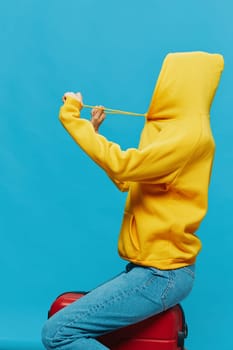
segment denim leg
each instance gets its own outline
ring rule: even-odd
[[[57,313],[47,321],[42,331],[42,340],[47,350],[57,349],[62,350],[79,350],[83,349],[96,350],[104,350],[108,349],[94,338],[114,330],[142,320],[160,312],[176,304],[186,297],[192,288],[194,277],[194,267],[189,267],[173,270],[161,270],[153,268],[143,267],[132,264],[128,264],[125,271],[117,277],[98,287],[80,299]]]

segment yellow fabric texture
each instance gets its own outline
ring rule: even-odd
[[[89,121],[80,118],[81,103],[71,97],[67,98],[65,103],[60,110],[60,120],[66,129],[78,144],[107,174],[111,178],[121,191],[128,191],[122,226],[119,237],[118,250],[122,258],[140,265],[155,267],[161,269],[171,269],[189,265],[194,263],[197,255],[201,248],[201,242],[195,233],[207,211],[208,197],[208,189],[215,146],[210,127],[209,112],[219,81],[224,65],[223,57],[218,54],[211,54],[203,52],[188,52],[186,53],[171,53],[166,56],[148,109],[138,148],[130,148],[123,151],[118,144],[109,141],[101,135],[97,134]]]

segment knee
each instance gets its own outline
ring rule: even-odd
[[[64,321],[63,323],[61,319],[54,317],[52,317],[48,320],[47,320],[42,329],[41,334],[41,339],[43,344],[47,350],[60,349],[61,349],[66,345],[72,342],[79,337],[79,335],[78,328],[75,328],[75,335],[72,333],[70,328],[66,326],[65,322]]]
[[[47,350],[55,349],[54,348],[54,346],[56,342],[56,331],[53,326],[51,320],[48,320],[44,325],[42,329],[41,335],[41,339],[43,344]]]

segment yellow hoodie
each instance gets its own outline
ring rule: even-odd
[[[155,267],[161,269],[171,269],[193,264],[201,247],[201,242],[195,233],[207,211],[208,188],[210,177],[215,146],[209,123],[209,112],[219,81],[224,64],[223,57],[218,54],[211,54],[203,52],[169,53],[165,59],[153,94],[142,133],[138,149],[130,148],[124,151],[115,143],[109,141],[104,137],[96,133],[91,123],[87,120],[80,118],[81,104],[69,96],[60,111],[60,119],[66,129],[82,149],[101,167],[122,191],[128,191],[125,210],[118,245],[119,254],[122,258],[141,265]]]

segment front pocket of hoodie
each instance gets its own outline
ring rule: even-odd
[[[119,244],[119,248],[120,254],[127,257],[132,258],[136,256],[138,251],[139,251],[139,244],[136,227],[136,222],[135,217],[131,213],[125,212],[122,224],[120,237]]]

